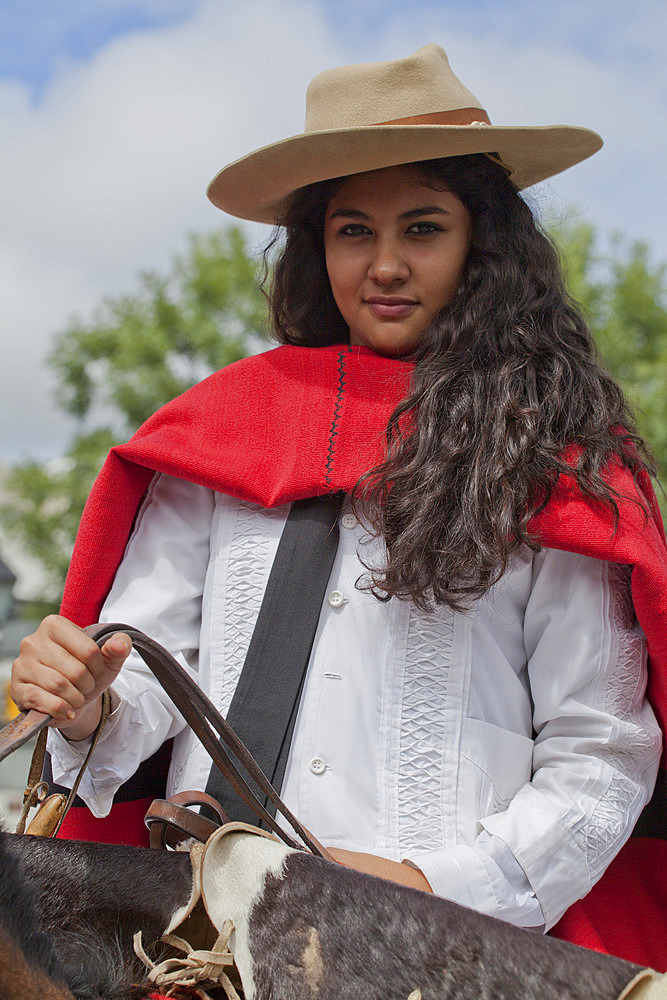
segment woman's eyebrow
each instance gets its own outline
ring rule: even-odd
[[[451,215],[450,211],[445,209],[440,206],[427,206],[409,210],[401,214],[400,218],[403,219],[411,218],[422,215],[440,214],[447,215]]]
[[[341,217],[354,218],[367,220],[370,216],[359,210],[351,208],[341,207],[336,210],[331,214],[330,219]]]
[[[411,209],[403,213],[398,217],[401,219],[407,219],[425,215],[430,215],[434,214],[447,215],[452,214],[446,209],[435,205],[433,206],[425,206]],[[345,207],[339,207],[328,217],[332,220],[339,217],[351,218],[365,220],[370,218],[367,214],[357,209]]]

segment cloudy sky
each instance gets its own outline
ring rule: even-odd
[[[42,362],[52,337],[74,316],[88,317],[102,297],[132,290],[138,270],[164,267],[190,231],[218,226],[225,220],[204,198],[206,183],[222,165],[253,148],[302,131],[305,85],[320,70],[344,63],[398,58],[431,41],[445,46],[455,72],[485,104],[493,122],[512,124],[585,124],[599,131],[607,143],[600,154],[533,191],[540,209],[564,216],[574,213],[595,223],[603,234],[617,230],[650,243],[655,260],[666,260],[664,179],[667,161],[667,72],[663,41],[667,35],[667,4],[662,0],[405,0],[54,0],[0,0],[0,199],[0,321],[2,332],[0,463],[60,455],[74,427],[53,408],[51,379]]]

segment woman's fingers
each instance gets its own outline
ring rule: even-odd
[[[99,696],[115,679],[131,649],[131,641],[126,634],[118,634],[109,638],[102,649],[79,627],[59,616],[50,616],[42,622],[37,631],[22,641],[19,655],[12,668],[11,696],[20,708],[34,708],[47,713],[59,720],[72,719]]]
[[[45,687],[43,681],[38,685],[27,682],[16,687],[12,686],[12,698],[23,711],[34,709],[51,716],[58,722],[75,719],[78,713],[86,704],[82,696],[77,692],[69,701]],[[72,701],[76,704],[76,708],[72,705]]]

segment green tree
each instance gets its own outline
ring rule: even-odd
[[[249,354],[255,341],[266,336],[266,302],[257,287],[257,263],[249,257],[244,235],[237,226],[223,231],[191,238],[188,252],[176,258],[168,275],[142,274],[138,293],[106,301],[89,324],[75,323],[56,337],[48,361],[60,380],[57,399],[62,408],[78,419],[106,416],[105,424],[120,437],[132,432],[157,409],[213,371]]]
[[[236,227],[191,238],[186,252],[176,257],[167,275],[141,274],[137,292],[104,301],[90,323],[75,321],[56,337],[47,362],[59,379],[58,405],[77,419],[80,428],[64,457],[44,465],[28,461],[13,468],[6,484],[11,500],[0,509],[0,522],[7,533],[19,539],[25,550],[42,562],[48,582],[41,611],[57,605],[83,506],[93,481],[111,445],[127,438],[153,411],[212,372],[251,353],[261,345],[267,331],[265,299],[257,287],[257,261],[251,258],[242,230]]]
[[[583,306],[595,335],[603,361],[610,372],[623,387],[636,415],[640,432],[647,441],[656,459],[660,480],[665,483],[667,475],[667,267],[663,264],[652,264],[646,243],[629,242],[616,235],[605,253],[599,250],[594,229],[590,224],[580,223],[554,227],[553,234],[562,251],[569,288],[572,294]]]
[[[108,450],[117,440],[108,429],[99,429],[87,434],[78,434],[64,457],[44,465],[34,462],[27,462],[16,466],[10,474],[6,484],[12,499],[0,508],[0,519],[7,534],[19,539],[24,549],[41,562],[45,573],[46,585],[41,596],[23,609],[27,618],[40,618],[57,608],[82,510],[92,483]]]

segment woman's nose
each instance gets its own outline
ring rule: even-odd
[[[388,285],[398,281],[406,281],[409,275],[409,269],[407,263],[398,246],[390,241],[380,241],[375,245],[368,269],[368,277],[377,283],[383,285]]]

